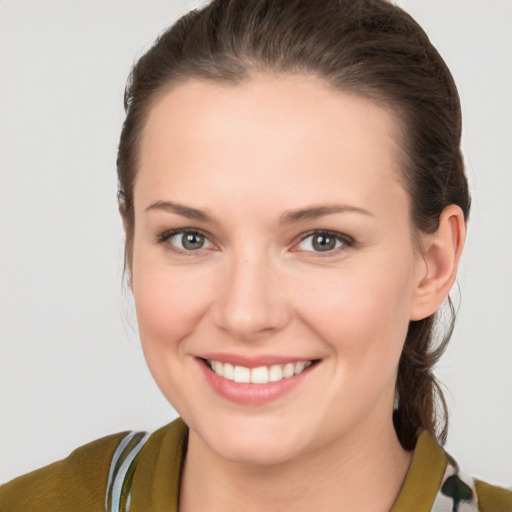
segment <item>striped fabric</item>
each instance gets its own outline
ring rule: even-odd
[[[113,455],[110,467],[106,492],[105,497],[105,512],[127,512],[130,507],[130,489],[138,455],[149,437],[149,434],[142,432],[131,432],[122,439]]]

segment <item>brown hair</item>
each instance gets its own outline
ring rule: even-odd
[[[470,198],[460,149],[461,115],[457,90],[448,68],[420,26],[406,13],[386,0],[213,0],[202,8],[186,14],[159,37],[153,46],[134,66],[125,93],[126,118],[121,135],[118,157],[119,201],[127,230],[126,261],[130,267],[134,225],[133,194],[137,171],[140,135],[152,103],[172,86],[189,78],[236,84],[250,79],[253,72],[312,74],[338,90],[359,95],[389,107],[401,121],[401,144],[404,156],[402,178],[411,198],[411,216],[413,225],[420,231],[433,233],[437,228],[440,214],[447,205],[454,204],[460,206],[467,220],[470,207]],[[452,331],[454,319],[453,308],[449,301],[452,316],[445,337],[437,344],[434,338],[436,319],[434,315],[419,321],[411,321],[399,364],[396,388],[398,398],[394,418],[397,434],[404,448],[412,449],[419,429],[427,429],[444,444],[447,431],[447,408],[442,392],[432,370],[445,348]]]

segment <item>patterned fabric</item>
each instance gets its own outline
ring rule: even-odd
[[[456,462],[449,456],[449,462],[447,466],[431,512],[479,512],[478,502],[474,479],[471,477],[463,474],[460,470]]]
[[[430,465],[424,466],[425,457],[429,451],[431,455],[438,456],[437,462],[442,464],[445,469],[441,470],[442,478],[438,480],[439,486],[434,488],[423,478],[423,485],[432,489],[431,496],[435,495],[430,512],[483,512],[479,505],[475,482],[473,478],[464,474],[454,459],[440,448],[426,432],[420,436],[421,440],[417,445],[416,455],[422,455],[422,469],[427,469],[430,476],[435,475],[435,465],[432,458]],[[105,498],[105,512],[130,512],[131,480],[137,464],[137,456],[149,436],[142,432],[131,432],[122,439],[112,458]],[[393,510],[399,510],[404,512],[412,512],[407,505],[407,511],[401,506],[394,505]],[[418,490],[417,486],[412,497],[418,507]],[[416,476],[420,476],[415,467]],[[402,494],[407,486],[403,486]],[[412,478],[410,473],[408,479]]]

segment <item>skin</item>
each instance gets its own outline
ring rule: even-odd
[[[310,76],[257,76],[238,86],[192,81],[175,86],[158,100],[150,112],[142,138],[140,166],[134,190],[135,220],[131,277],[141,338],[147,363],[160,389],[191,429],[181,492],[180,511],[389,510],[397,497],[411,461],[411,454],[401,448],[391,422],[397,368],[409,321],[427,316],[439,307],[453,283],[465,233],[461,211],[452,205],[442,213],[439,231],[429,236],[416,233],[409,219],[410,200],[400,181],[400,149],[397,145],[398,124],[391,112],[365,99],[334,91]],[[297,387],[278,399],[263,405],[237,404],[217,394],[206,380],[198,358],[212,352],[250,357],[267,355],[319,361]],[[164,238],[161,233],[189,228],[205,234],[203,249],[185,250],[181,235]],[[324,230],[341,234],[335,250],[315,252],[308,234]],[[342,211],[304,216],[281,222],[288,212],[337,205]],[[190,211],[159,207],[165,201],[202,211],[208,218],[190,218]]]

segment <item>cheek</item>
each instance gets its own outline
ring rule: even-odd
[[[208,299],[211,287],[210,281],[185,268],[176,270],[160,264],[146,265],[142,263],[134,266],[133,281],[133,292],[136,306],[137,318],[142,342],[145,348],[149,345],[172,344],[187,336],[196,327],[199,320],[208,306]]]
[[[386,270],[374,272],[368,267],[332,273],[317,274],[311,284],[295,295],[299,298],[298,308],[302,319],[330,345],[332,350],[342,357],[358,359],[377,360],[381,358],[397,363],[407,331],[412,287],[410,270],[405,262],[402,267],[394,265],[378,267]]]

